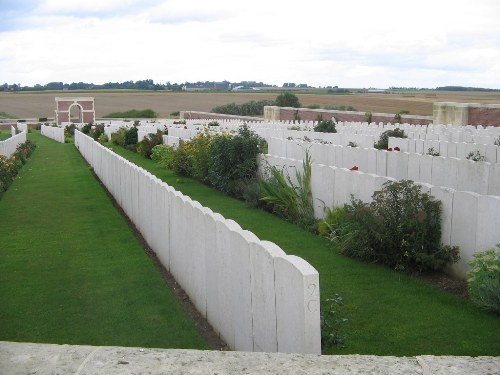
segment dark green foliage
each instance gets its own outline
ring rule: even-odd
[[[284,107],[292,107],[297,108],[301,107],[301,105],[298,98],[295,94],[289,92],[285,92],[277,96],[275,101],[275,105],[277,106]]]
[[[90,132],[92,128],[92,123],[87,123],[89,124],[85,124],[81,129],[81,132],[88,135]]]
[[[214,107],[211,111],[215,113],[225,114],[247,116],[258,116],[263,115],[264,106],[271,106],[275,105],[274,101],[266,100],[259,101],[252,101],[241,104],[232,103],[225,105]]]
[[[316,132],[329,133],[336,133],[336,123],[332,120],[320,120],[314,128],[315,133]]]
[[[156,162],[160,165],[166,168],[172,168],[172,158],[175,151],[173,147],[171,146],[166,145],[162,144],[160,144],[152,148],[152,150],[151,159]]]
[[[341,252],[349,256],[371,262],[377,262],[404,272],[421,272],[429,270],[443,270],[448,264],[458,261],[458,247],[441,246],[441,202],[422,192],[419,186],[408,180],[403,180],[398,182],[389,182],[383,185],[382,191],[376,191],[373,197],[373,202],[369,204],[353,199],[352,203],[344,206],[343,212],[338,220],[331,223],[323,224],[329,229],[324,233],[332,240],[340,245]]]
[[[65,127],[64,132],[64,136],[67,137],[73,137],[74,135],[75,128],[75,124],[70,124],[70,125]]]
[[[210,158],[210,164],[208,176],[211,185],[217,189],[235,196],[239,196],[241,192],[238,190],[239,182],[254,179],[257,171],[257,156],[261,139],[258,135],[251,131],[246,124],[239,128],[238,133],[232,137],[223,135],[215,137],[211,145]]]
[[[101,135],[102,134],[104,133],[104,125],[100,124],[99,125],[95,125],[90,132],[89,135],[91,137],[95,140],[97,141]]]
[[[111,113],[103,117],[106,118],[154,118],[158,117],[158,114],[151,109],[137,110],[133,109],[128,111]]]
[[[151,159],[152,150],[154,147],[163,143],[163,137],[164,133],[159,130],[154,134],[147,134],[141,141],[137,143],[137,152],[147,158]]]
[[[172,156],[171,166],[175,173],[180,176],[192,176],[192,162],[189,141],[180,141],[179,146],[175,150]]]
[[[322,304],[322,309],[320,317],[321,327],[321,342],[323,351],[329,351],[336,347],[342,347],[345,343],[345,334],[343,331],[343,326],[348,320],[346,317],[341,317],[339,311],[344,304],[342,297],[338,294],[337,293],[332,299],[326,299],[326,302]]]
[[[370,112],[366,112],[365,115],[365,120],[369,125],[372,121],[372,113]]]
[[[395,128],[397,129],[384,131],[381,135],[378,141],[374,146],[376,149],[380,149],[380,150],[389,148],[388,147],[388,141],[389,137],[406,138],[407,138],[406,134],[405,134],[404,130],[397,128]]]
[[[138,128],[135,126],[132,127],[126,130],[125,134],[124,145],[125,147],[131,145],[135,145],[138,141]]]

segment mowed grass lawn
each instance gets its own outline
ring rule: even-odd
[[[4,130],[0,129],[0,141],[3,141],[7,139],[11,136],[10,130]]]
[[[173,172],[135,153],[110,144],[112,149],[129,160],[146,169],[188,196],[227,218],[233,219],[245,229],[252,231],[261,239],[273,241],[287,253],[297,255],[305,259],[319,271],[322,307],[326,306],[325,300],[338,293],[343,297],[345,304],[340,310],[340,316],[349,318],[345,326],[347,347],[333,352],[340,354],[366,354],[408,356],[429,354],[436,355],[500,355],[500,320],[497,316],[482,311],[465,299],[450,295],[422,282],[377,265],[359,262],[340,255],[337,250],[332,248],[327,240],[314,235],[261,210],[247,208],[243,202],[231,198],[192,179],[175,176]]]
[[[5,341],[174,348],[193,348],[206,349],[207,345],[195,329],[194,324],[183,312],[157,270],[136,239],[72,144],[61,144],[33,132],[28,136],[39,146],[0,201],[0,339]]]

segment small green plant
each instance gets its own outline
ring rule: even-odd
[[[329,133],[335,133],[337,132],[336,127],[336,123],[332,120],[319,120],[317,124],[314,128],[315,133],[316,132]]]
[[[468,278],[469,295],[472,301],[482,308],[500,315],[500,244],[496,244],[497,250],[492,249],[474,254],[474,260],[470,263],[471,269],[467,274]]]
[[[92,128],[92,123],[87,123],[89,124],[85,124],[81,129],[81,132],[88,135],[90,132]]]
[[[125,135],[124,142],[124,147],[136,145],[138,141],[138,129],[136,125],[134,125],[134,126],[126,130]]]
[[[474,161],[485,161],[485,156],[481,155],[481,153],[477,150],[469,153],[466,157],[466,159]]]
[[[301,130],[301,127],[297,125],[292,125],[294,126],[291,126],[287,128],[288,130],[299,131]]]
[[[358,147],[357,143],[352,141],[349,141],[347,145],[347,147]]]
[[[220,125],[218,121],[210,121],[208,124],[208,126],[220,126]]]
[[[389,137],[406,138],[407,138],[406,134],[405,134],[404,130],[397,128],[392,130],[388,130],[382,133],[379,139],[375,145],[373,146],[377,149],[382,149],[380,150],[387,149],[388,147],[388,141]]]
[[[494,145],[499,146],[500,146],[500,135],[495,139],[494,144]]]
[[[323,350],[327,349],[331,349],[335,347],[343,347],[345,343],[345,334],[343,331],[343,327],[348,320],[346,317],[341,317],[340,310],[344,304],[342,298],[339,294],[335,294],[333,298],[329,299],[326,299],[326,304],[320,304],[323,308],[320,315],[321,329],[321,342]]]
[[[163,132],[157,129],[157,132],[153,134],[147,134],[141,141],[137,143],[137,147],[136,148],[137,152],[146,158],[151,159],[152,150],[154,147],[163,143]]]
[[[366,112],[365,115],[365,120],[368,124],[372,123],[372,113],[370,112]]]
[[[439,151],[434,148],[435,147],[432,147],[428,148],[428,149],[426,154],[432,156],[440,156],[440,155]]]
[[[103,144],[108,142],[109,140],[106,134],[105,133],[101,133],[103,134],[100,134],[97,140],[99,143]]]
[[[102,134],[104,133],[104,125],[98,124],[100,125],[95,125],[90,132],[89,135],[91,137],[95,140],[97,141],[101,135]]]

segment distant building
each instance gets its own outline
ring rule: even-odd
[[[387,90],[384,89],[370,88],[366,91],[369,93],[387,93]]]

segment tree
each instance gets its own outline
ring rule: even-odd
[[[287,92],[280,94],[276,99],[276,105],[282,107],[290,107],[299,108],[301,105],[298,98],[295,94]]]

